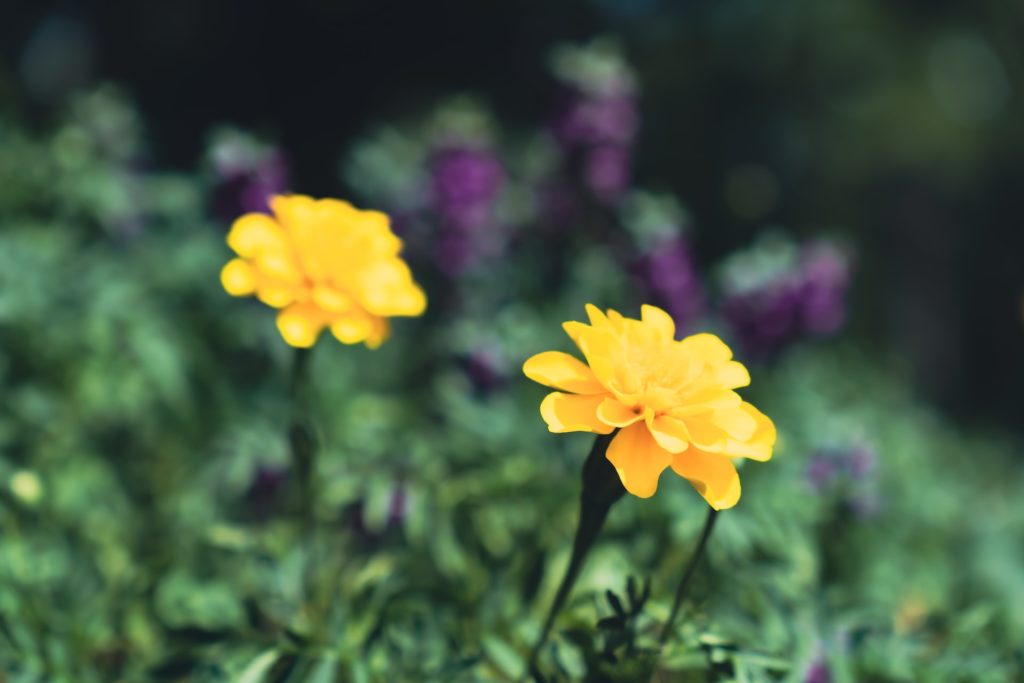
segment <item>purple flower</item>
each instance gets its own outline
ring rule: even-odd
[[[492,151],[466,146],[446,146],[436,151],[430,160],[432,208],[449,227],[463,231],[472,231],[487,227],[493,219],[493,208],[503,186],[505,174],[501,164]]]
[[[244,134],[235,132],[219,134],[208,151],[209,162],[214,178],[211,201],[213,213],[221,220],[229,221],[245,213],[254,212],[269,213],[269,200],[273,195],[283,193],[287,188],[289,181],[289,173],[286,159],[280,150],[264,145]]]
[[[798,249],[787,243],[756,246],[748,252],[734,257],[724,288],[723,316],[749,355],[761,359],[773,357],[792,344],[806,337],[823,337],[837,332],[846,317],[845,299],[850,280],[850,266],[848,258],[838,247],[826,242],[815,242]]]
[[[608,203],[612,203],[621,198],[629,187],[631,156],[629,147],[621,144],[603,144],[587,151],[584,158],[583,175],[586,184],[597,198]]]
[[[621,199],[629,184],[633,142],[640,123],[633,74],[616,46],[606,41],[595,41],[589,45],[581,47],[564,47],[556,53],[555,74],[561,85],[561,93],[549,127],[552,135],[565,157],[565,166],[574,174],[580,174],[582,182],[598,200],[610,204]]]
[[[437,217],[439,226],[435,255],[441,268],[450,275],[457,274],[473,264],[482,256],[491,255],[500,250],[502,239],[495,209],[505,181],[505,170],[491,149],[464,145],[447,144],[434,152],[429,162],[431,208]]]
[[[504,365],[499,357],[491,350],[483,348],[474,351],[463,359],[462,366],[477,393],[484,395],[489,394],[504,383],[506,376]]]
[[[876,515],[881,507],[875,474],[877,459],[876,451],[865,443],[857,443],[850,446],[820,448],[813,453],[805,470],[806,479],[812,490],[819,495],[830,495],[863,520]]]
[[[850,279],[850,264],[845,254],[832,244],[820,242],[804,247],[801,254],[802,314],[803,326],[810,333],[818,335],[827,335],[836,332],[841,326],[845,317],[845,295]]]
[[[820,493],[829,487],[839,474],[833,457],[827,452],[823,453],[819,452],[813,456],[806,469],[806,477],[813,490]]]
[[[674,318],[681,333],[693,329],[696,321],[706,310],[705,290],[695,268],[689,245],[682,236],[673,236],[666,239],[642,256],[636,264],[636,269],[647,290],[650,301],[667,311]]]
[[[562,102],[551,124],[552,131],[557,141],[568,149],[612,143],[627,145],[634,139],[639,121],[638,108],[631,92],[616,93],[609,96],[587,92],[568,86],[562,96]]]
[[[808,666],[804,676],[804,683],[831,683],[832,679],[831,674],[826,662],[823,658],[818,658]]]

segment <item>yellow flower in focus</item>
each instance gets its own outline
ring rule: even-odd
[[[643,498],[654,495],[662,472],[668,467],[689,481],[715,510],[733,507],[741,495],[740,479],[731,458],[741,457],[769,461],[777,435],[773,422],[734,391],[749,384],[748,369],[733,359],[730,348],[714,334],[697,334],[676,342],[674,321],[665,311],[650,305],[643,306],[640,320],[626,318],[611,309],[604,313],[588,303],[589,324],[571,321],[562,325],[586,359],[585,363],[566,353],[550,351],[533,356],[524,363],[524,374],[538,383],[557,389],[543,400],[540,411],[551,432],[585,431],[606,435],[618,429],[605,455],[616,469],[626,491]]]
[[[390,316],[420,316],[427,305],[424,293],[414,281],[406,262],[399,255],[403,242],[392,233],[388,216],[381,212],[357,209],[345,201],[293,195],[272,197],[270,204],[274,216],[256,213],[244,214],[233,223],[226,242],[238,254],[221,271],[221,283],[232,296],[257,296],[263,303],[280,310],[276,324],[286,342],[293,347],[311,347],[326,327],[344,344],[364,343],[371,348],[376,348],[388,337]]]

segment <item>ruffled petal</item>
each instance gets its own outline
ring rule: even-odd
[[[371,330],[365,341],[366,348],[374,349],[378,348],[386,340],[390,333],[390,324],[387,318],[373,316]]]
[[[384,316],[418,316],[424,312],[426,305],[426,298],[421,288],[413,282],[410,270],[404,261],[399,258],[393,258],[365,265],[360,269],[352,284],[354,294],[366,310],[374,314]]]
[[[688,449],[690,438],[685,422],[666,415],[661,416],[653,416],[647,421],[647,425],[653,437],[662,448],[671,453],[678,453]]]
[[[247,296],[252,294],[256,291],[257,278],[251,266],[245,261],[241,259],[233,259],[226,264],[222,270],[220,276],[223,287],[231,296]]]
[[[227,244],[239,255],[246,258],[252,258],[267,252],[277,252],[290,249],[286,236],[280,225],[267,215],[259,213],[250,213],[242,216],[235,220],[227,236]]]
[[[322,312],[314,306],[307,304],[294,304],[282,310],[277,317],[277,326],[285,341],[291,346],[299,348],[308,348],[314,345],[325,325]]]
[[[330,325],[332,334],[342,343],[352,345],[368,340],[374,332],[374,323],[373,316],[358,308],[354,308],[333,318]]]
[[[744,387],[749,385],[751,380],[747,368],[742,364],[736,361],[728,361],[715,368],[715,376],[717,383],[721,388],[730,389],[734,389]]]
[[[312,300],[317,306],[326,311],[333,313],[340,313],[345,312],[353,308],[353,303],[350,297],[335,288],[328,285],[318,285],[312,289]]]
[[[549,351],[532,356],[524,363],[523,370],[526,376],[536,382],[562,391],[579,394],[590,394],[607,393],[588,366],[576,358],[563,352]]]
[[[658,445],[644,423],[636,423],[620,431],[613,439],[607,450],[607,458],[616,469],[624,488],[630,493],[641,498],[648,498],[656,492],[659,478],[664,470],[671,464],[673,456]]]
[[[652,305],[645,304],[641,308],[641,318],[644,323],[656,329],[662,337],[670,340],[674,339],[676,326],[674,321],[670,315],[662,309]]]
[[[604,313],[594,305],[589,303],[584,306],[585,307],[591,326],[596,327],[606,327],[608,324],[608,319]]]
[[[585,331],[592,329],[589,325],[575,321],[568,321],[563,323],[562,327],[572,341],[578,345],[580,337]]]
[[[605,423],[614,427],[622,428],[644,419],[644,412],[624,404],[612,397],[608,397],[598,406],[597,413],[598,419]]]
[[[743,457],[761,461],[767,461],[771,459],[777,438],[777,434],[775,426],[771,419],[766,416],[750,403],[743,402],[741,409],[752,417],[756,426],[754,432],[750,438],[744,441],[736,440],[729,440],[723,449],[723,453],[735,457]]]
[[[679,343],[696,359],[709,365],[718,365],[724,363],[732,358],[732,351],[720,338],[715,335],[707,333],[701,333],[686,337]]]
[[[584,396],[555,392],[547,395],[541,404],[540,411],[551,432],[559,433],[580,431],[607,434],[615,429],[598,420],[596,413],[598,405],[605,399],[601,395]]]
[[[675,455],[672,460],[671,467],[676,474],[687,479],[714,509],[719,510],[731,508],[738,502],[741,492],[740,478],[735,467],[729,458],[718,454],[711,454],[692,447],[686,451]]]
[[[713,412],[711,416],[711,422],[725,432],[733,439],[740,441],[748,441],[753,435],[757,427],[757,422],[754,417],[740,407],[733,409],[726,409]]]
[[[722,450],[728,441],[728,435],[711,420],[711,413],[688,417],[684,420],[692,443],[701,449],[709,451],[718,452]]]

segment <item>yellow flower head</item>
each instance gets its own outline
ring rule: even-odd
[[[744,457],[762,461],[770,460],[777,433],[772,421],[733,391],[750,383],[746,367],[732,359],[732,352],[724,342],[712,334],[697,334],[676,342],[674,321],[665,311],[653,306],[643,305],[641,320],[626,318],[611,309],[604,313],[591,304],[587,306],[590,324],[570,321],[562,325],[587,360],[586,364],[566,353],[551,351],[532,356],[524,365],[524,373],[532,380],[559,390],[546,396],[539,409],[551,432],[587,431],[606,435],[619,428],[605,454],[615,467],[626,490],[642,499],[654,495],[662,472],[667,466],[690,482],[714,509],[734,507],[740,496],[740,479],[731,458]]]
[[[270,201],[273,216],[251,212],[235,220],[226,241],[239,257],[230,261],[221,271],[221,283],[232,296],[256,295],[263,303],[280,310],[276,323],[285,341],[293,347],[311,347],[327,326],[336,338],[346,344],[364,343],[374,349],[386,339],[389,331],[388,317],[397,316],[418,316],[425,310],[426,298],[421,288],[413,280],[410,270],[399,254],[403,242],[391,232],[388,216],[381,212],[357,209],[346,202],[333,199],[316,200],[305,195],[275,196]]]

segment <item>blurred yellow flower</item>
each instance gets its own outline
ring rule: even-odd
[[[424,291],[413,281],[409,267],[399,255],[403,242],[392,233],[388,216],[381,212],[357,209],[345,201],[293,195],[272,197],[270,204],[274,216],[250,212],[235,221],[226,240],[239,257],[229,261],[220,274],[225,291],[234,296],[256,295],[263,303],[280,310],[276,324],[286,342],[293,347],[312,347],[325,327],[344,344],[364,343],[371,348],[376,348],[388,337],[390,316],[420,316],[426,307]]]
[[[540,411],[551,432],[583,431],[608,434],[618,429],[605,455],[616,469],[626,491],[643,498],[654,495],[662,472],[668,467],[689,481],[714,509],[734,507],[740,496],[740,479],[731,458],[742,457],[763,461],[770,460],[777,433],[772,421],[733,391],[750,383],[748,371],[741,363],[733,360],[730,348],[714,334],[697,334],[676,342],[674,321],[665,311],[653,306],[643,305],[641,320],[626,318],[611,309],[604,313],[591,304],[586,307],[591,324],[570,321],[562,325],[587,360],[586,364],[566,353],[551,351],[538,354],[525,361],[524,372],[530,379],[558,390],[544,398]]]

